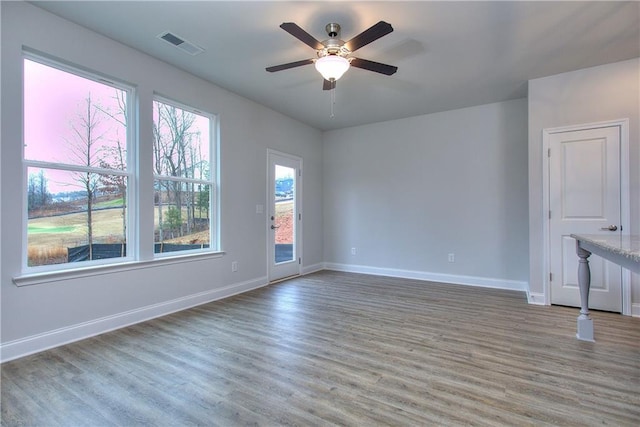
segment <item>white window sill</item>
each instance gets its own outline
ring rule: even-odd
[[[210,259],[221,258],[226,252],[218,251],[220,252],[211,252],[170,256],[141,261],[132,261],[115,264],[101,265],[63,270],[29,274],[23,274],[12,279],[15,285],[19,287],[35,285],[86,277],[94,277],[100,275],[116,273],[133,270],[143,269],[174,264],[179,264]]]

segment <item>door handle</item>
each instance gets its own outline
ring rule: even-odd
[[[607,227],[602,227],[601,230],[610,231],[617,231],[618,229],[619,228],[615,225],[611,225]]]
[[[277,226],[271,225],[271,229],[276,229],[281,227],[279,226]]]

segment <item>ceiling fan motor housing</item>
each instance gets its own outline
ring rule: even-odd
[[[339,24],[335,23],[330,23],[326,25],[325,29],[330,38],[336,38],[339,36],[341,28]]]
[[[327,33],[330,38],[321,42],[324,48],[317,51],[317,55],[319,58],[330,55],[335,55],[340,56],[345,58],[349,55],[350,51],[345,47],[345,42],[339,38],[341,28],[339,24],[335,23],[330,23],[326,25],[325,29]]]

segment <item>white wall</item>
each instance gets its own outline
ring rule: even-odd
[[[630,156],[629,160],[630,172],[630,204],[631,234],[640,234],[640,59],[634,59],[533,80],[529,82],[528,102],[529,106],[529,147],[528,151],[529,165],[529,197],[530,215],[529,220],[530,292],[543,300],[547,291],[543,279],[543,227],[542,130],[548,128],[588,123],[625,118],[629,118],[629,134]],[[632,301],[635,305],[634,314],[640,316],[640,282],[636,275],[632,280]]]
[[[172,310],[265,284],[267,279],[266,217],[256,214],[256,204],[266,205],[267,147],[303,157],[304,162],[303,181],[303,268],[307,270],[322,264],[322,137],[321,132],[217,87],[139,52],[22,2],[2,2],[2,58],[1,81],[2,99],[1,162],[2,183],[1,318],[2,356],[4,360],[32,351]],[[154,91],[205,111],[219,114],[221,126],[221,238],[224,257],[166,265],[156,265],[129,271],[20,287],[11,280],[21,273],[22,209],[21,167],[22,51],[23,46],[136,85],[140,108],[141,172],[148,175],[152,164],[147,142],[151,140],[151,104]],[[142,194],[141,205],[152,207],[152,194]],[[240,272],[231,273],[231,260],[239,262]]]
[[[525,289],[528,275],[527,184],[527,104],[525,98],[511,101],[326,132],[324,136],[324,260],[330,268],[508,288]],[[455,253],[455,263],[448,263],[448,253]],[[355,246],[356,256],[350,253]]]

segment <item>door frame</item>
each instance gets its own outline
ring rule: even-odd
[[[550,139],[552,134],[618,126],[620,131],[620,203],[621,225],[628,235],[630,228],[630,199],[629,154],[629,118],[614,120],[542,129],[543,187],[543,263],[544,299],[545,305],[551,305],[550,260],[550,221],[548,213],[550,209],[550,159],[548,154],[550,149]],[[622,300],[622,315],[631,315],[632,311],[631,302],[631,275],[629,270],[622,268],[621,288]]]
[[[271,225],[270,214],[273,189],[271,178],[271,157],[274,155],[287,158],[292,160],[298,162],[299,166],[298,176],[296,178],[294,195],[295,210],[298,214],[295,227],[296,227],[294,247],[296,248],[296,254],[298,258],[298,265],[297,274],[300,275],[302,271],[303,246],[302,227],[303,222],[302,207],[303,196],[302,191],[303,186],[302,184],[303,176],[302,172],[303,168],[303,158],[298,156],[268,148],[266,159],[266,180],[267,184],[266,186],[267,208],[265,212],[266,248],[267,272],[267,283],[273,283],[282,279],[271,280],[271,276],[272,260],[270,256],[272,243],[270,225]]]

